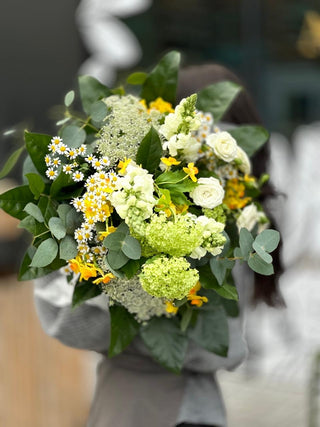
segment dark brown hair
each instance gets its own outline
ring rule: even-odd
[[[178,101],[186,97],[193,93],[197,92],[210,84],[222,81],[231,81],[239,84],[243,87],[241,80],[231,71],[223,66],[216,64],[205,64],[207,65],[194,66],[183,69],[180,73],[177,95]],[[255,273],[253,297],[253,302],[263,301],[271,306],[283,305],[284,303],[278,287],[278,280],[283,270],[280,255],[281,246],[273,253],[273,262],[275,274],[271,276],[265,276]],[[223,117],[223,121],[239,125],[244,124],[262,124],[261,119],[247,90],[242,90]],[[262,148],[255,153],[251,160],[252,162],[253,174],[258,177],[262,174],[267,172],[267,168],[269,159],[269,143],[266,143]],[[269,182],[263,188],[260,200],[271,223],[271,228],[277,228],[274,219],[268,209],[267,202],[269,198],[276,196],[276,192]]]

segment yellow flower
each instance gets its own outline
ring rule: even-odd
[[[158,97],[157,99],[151,102],[150,101],[148,113],[149,112],[153,109],[157,110],[161,113],[173,113],[174,111],[173,107],[172,109],[172,104],[163,100],[161,97]]]
[[[227,181],[225,192],[225,196],[223,202],[231,209],[240,209],[247,205],[251,201],[251,197],[245,197],[245,186],[238,178],[234,178]]]
[[[176,160],[174,157],[167,157],[169,158],[164,157],[162,158],[161,159],[162,163],[164,163],[168,168],[168,169],[173,165],[178,165],[182,162]]]
[[[194,305],[198,307],[201,307],[203,304],[208,302],[208,298],[204,296],[197,295],[197,292],[201,289],[201,285],[200,282],[197,282],[196,286],[194,287],[190,290],[187,298],[191,305]]]
[[[99,236],[98,237],[99,241],[101,241],[110,234],[116,231],[117,228],[112,226],[108,226],[106,231],[103,231],[99,232]]]
[[[76,274],[80,273],[81,257],[79,255],[74,259],[72,259],[67,262],[69,262],[69,266],[72,271]]]
[[[108,273],[106,274],[105,274],[101,277],[100,277],[92,282],[95,284],[99,284],[102,283],[107,284],[111,279],[115,277],[112,273]]]
[[[178,311],[178,307],[174,306],[172,302],[168,301],[166,301],[166,311],[169,313],[176,314]]]
[[[145,99],[143,99],[138,102],[141,104],[146,110],[147,108],[147,104]]]
[[[120,161],[118,165],[119,170],[119,174],[124,175],[126,171],[126,169],[129,164],[132,160],[130,158],[128,159],[124,158],[126,159],[124,161]]]
[[[194,176],[198,173],[198,168],[194,166],[194,163],[188,163],[188,167],[184,167],[183,170],[187,175],[188,177],[189,175],[193,182],[196,182],[197,180],[198,179]]]

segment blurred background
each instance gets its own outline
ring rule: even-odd
[[[11,152],[21,144],[20,132],[10,133],[11,127],[55,134],[52,106],[62,104],[65,93],[75,87],[77,74],[92,74],[108,85],[120,83],[129,71],[149,68],[169,49],[178,49],[183,53],[183,65],[207,62],[218,62],[230,68],[241,77],[251,92],[264,122],[271,134],[271,156],[270,171],[277,190],[283,194],[272,206],[283,237],[285,270],[280,285],[287,304],[287,309],[277,310],[262,306],[247,309],[245,329],[250,351],[248,359],[236,372],[218,374],[228,413],[230,427],[273,426],[319,426],[320,382],[319,282],[320,264],[320,227],[318,219],[320,204],[319,178],[320,136],[320,3],[314,0],[123,0],[42,1],[32,0],[22,3],[15,0],[2,0],[0,19],[0,129],[7,133],[0,138],[0,169]],[[43,334],[34,311],[31,284],[17,283],[14,275],[27,242],[16,227],[16,222],[0,212],[0,425],[8,427],[40,427],[45,426],[81,427],[85,424],[92,393],[96,360],[95,355],[66,348]],[[18,167],[7,179],[0,181],[0,193],[21,181]]]

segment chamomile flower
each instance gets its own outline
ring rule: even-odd
[[[46,172],[47,177],[52,180],[54,180],[57,176],[57,172],[56,170],[52,168],[48,168]]]
[[[100,161],[103,166],[106,167],[110,165],[110,161],[108,157],[106,156],[105,156],[101,158]]]
[[[80,171],[76,171],[72,174],[72,178],[75,182],[79,182],[83,180],[84,178],[84,176],[82,172]]]
[[[58,146],[53,143],[52,143],[48,145],[48,148],[50,152],[55,153],[57,152],[57,148]]]
[[[85,236],[84,233],[85,233],[83,229],[79,228],[75,230],[74,235],[75,238],[78,243],[79,244],[85,242],[86,242]]]
[[[82,243],[78,244],[77,248],[80,254],[85,255],[90,251],[90,247],[85,243]],[[87,258],[86,261],[88,261]]]
[[[63,166],[63,172],[67,174],[72,174],[74,167],[74,165],[72,164],[67,164]]]
[[[79,155],[84,156],[86,155],[86,151],[87,149],[86,145],[82,144],[78,149],[78,153]]]
[[[91,164],[94,159],[94,156],[92,155],[88,155],[85,159],[86,162]]]
[[[98,171],[102,169],[104,165],[102,163],[99,159],[95,158],[94,159],[93,161],[92,159],[92,163],[91,163],[94,168],[94,169],[98,170]]]
[[[52,160],[50,156],[51,155],[46,155],[45,158],[45,162],[47,166],[51,166],[52,162]]]
[[[66,153],[66,157],[70,158],[71,159],[75,159],[78,155],[78,150],[77,150],[73,148],[68,148]]]
[[[81,211],[83,207],[83,203],[81,199],[80,198],[76,198],[72,200],[72,205],[73,205],[77,212],[81,212]]]
[[[61,160],[57,157],[53,158],[52,159],[51,165],[56,168],[61,164]]]
[[[61,144],[57,146],[57,152],[62,155],[66,155],[68,152],[68,147],[63,143],[61,143]]]
[[[59,146],[63,141],[61,137],[57,136],[56,136],[51,139],[51,143],[55,145],[55,146]]]

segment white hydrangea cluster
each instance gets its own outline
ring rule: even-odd
[[[203,240],[200,246],[194,249],[190,256],[192,258],[196,259],[200,259],[205,255],[207,251],[215,256],[222,252],[226,240],[222,233],[226,224],[224,224],[216,221],[215,219],[202,215],[197,218],[197,222],[201,225],[203,229],[202,234]]]
[[[153,297],[142,288],[139,278],[136,276],[130,279],[123,279],[119,278],[112,280],[107,284],[102,286],[103,291],[110,297],[110,303],[117,302],[124,306],[131,314],[133,314],[138,322],[143,322],[147,321],[153,317],[156,316],[168,315],[164,299]]]
[[[109,107],[110,112],[106,119],[106,123],[101,130],[101,137],[98,143],[98,148],[101,153],[109,158],[111,166],[115,166],[119,161],[125,158],[135,158],[140,143],[143,138],[151,128],[152,120],[147,112],[146,108],[141,103],[138,97],[130,95],[122,96],[114,95],[104,99],[105,104]]]
[[[46,176],[51,180],[55,180],[61,171],[67,174],[72,175],[73,180],[76,182],[82,181],[84,177],[83,173],[80,171],[79,166],[78,158],[82,158],[86,156],[86,145],[82,145],[78,148],[73,148],[69,147],[64,143],[62,138],[58,136],[54,136],[51,140],[48,146],[49,154],[46,155],[44,160],[47,167]]]
[[[194,132],[198,130],[201,125],[201,120],[199,115],[195,110],[196,99],[197,99],[196,95],[191,95],[191,96],[182,100],[179,105],[177,105],[174,112],[167,115],[163,125],[159,127],[159,132],[164,139],[163,145],[163,149],[169,151],[170,156],[176,156],[179,154],[185,160],[189,162],[197,159],[201,144],[194,135]]]
[[[148,171],[138,166],[135,162],[131,161],[126,168],[124,176],[118,178],[115,182],[114,191],[110,194],[109,199],[116,210],[119,216],[127,222],[128,220],[128,211],[135,207],[135,212],[139,212],[139,217],[142,219],[147,219],[152,215],[154,206],[156,202],[156,200],[153,195],[154,189],[154,183],[152,175],[148,173]]]

